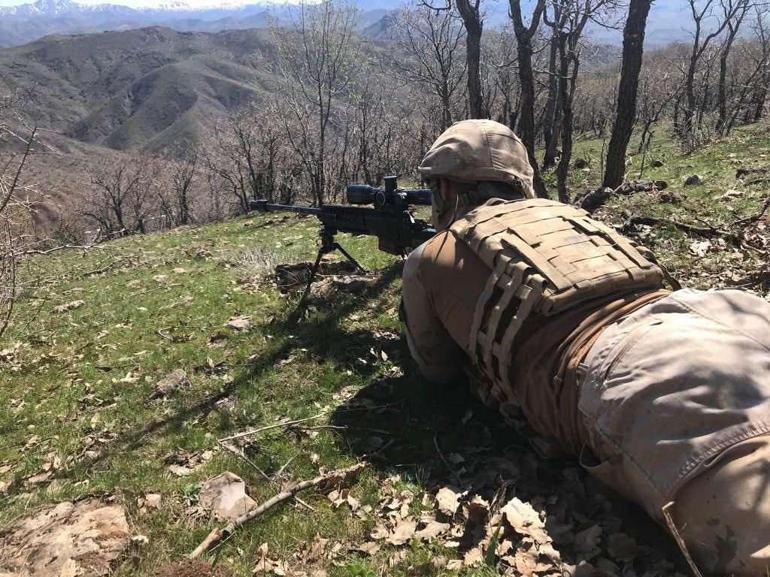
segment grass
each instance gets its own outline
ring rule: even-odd
[[[295,297],[285,297],[260,275],[271,263],[312,259],[318,226],[315,219],[272,214],[115,241],[84,252],[60,253],[27,261],[24,276],[29,287],[18,304],[13,324],[0,346],[0,440],[0,482],[10,483],[0,502],[0,528],[39,506],[94,495],[112,495],[127,507],[133,532],[147,536],[149,541],[121,564],[116,575],[152,575],[158,567],[189,553],[214,525],[208,518],[194,514],[200,482],[227,469],[243,477],[257,502],[277,492],[250,464],[220,449],[216,439],[253,427],[327,412],[329,417],[317,421],[339,427],[287,433],[274,429],[244,448],[249,459],[270,476],[285,466],[290,479],[309,478],[323,468],[343,467],[372,452],[371,464],[351,491],[363,504],[378,505],[386,479],[415,494],[451,482],[452,474],[435,450],[438,441],[445,453],[506,455],[539,474],[516,491],[546,501],[562,486],[562,465],[537,464],[525,438],[502,424],[461,390],[437,390],[415,377],[398,339],[399,262],[376,249],[375,239],[340,235],[340,240],[367,268],[381,270],[374,285],[357,294],[339,294],[332,302],[315,304],[301,324],[286,321]],[[260,544],[267,543],[272,554],[294,563],[302,545],[319,536],[342,544],[336,556],[321,563],[330,576],[351,577],[454,574],[431,564],[435,557],[457,555],[433,545],[411,544],[402,558],[386,547],[370,558],[348,547],[365,541],[376,519],[333,508],[324,496],[306,495],[313,512],[294,505],[282,507],[244,528],[208,558],[242,576],[251,575]],[[620,222],[624,213],[652,215],[695,222],[699,217],[719,226],[754,212],[768,191],[736,184],[733,174],[739,159],[746,165],[770,165],[770,141],[762,129],[745,129],[705,150],[681,157],[670,140],[656,142],[649,157],[666,159],[662,167],[646,171],[645,178],[666,179],[682,198],[677,204],[653,202],[647,192],[612,200],[604,217]],[[730,249],[695,259],[687,250],[692,240],[674,230],[664,229],[649,237],[667,264],[701,284],[724,284],[719,272],[730,265]],[[154,383],[176,368],[186,370],[192,386],[166,399],[151,399]],[[575,156],[590,159],[590,171],[572,175],[575,190],[596,181],[600,141],[580,141]],[[197,464],[189,476],[177,477],[168,470],[169,462],[191,460]],[[223,327],[233,316],[250,316],[252,329],[242,333]],[[139,499],[150,492],[163,495],[160,510],[140,510]],[[706,184],[684,189],[681,181],[692,172],[704,175]],[[714,199],[732,187],[745,191],[738,201],[720,202]],[[487,568],[466,570],[464,575],[479,577],[496,573]],[[84,303],[62,312],[57,307],[78,301]],[[637,170],[639,159],[634,157],[629,171]]]

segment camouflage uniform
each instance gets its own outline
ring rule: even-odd
[[[405,265],[403,287],[405,331],[412,355],[427,378],[448,383],[468,372],[480,398],[506,415],[523,414],[537,434],[555,439],[564,449],[578,456],[586,470],[634,501],[671,530],[683,550],[705,573],[763,575],[770,564],[770,349],[770,303],[740,291],[665,291],[662,270],[631,242],[577,208],[534,197],[531,171],[523,144],[507,127],[491,121],[472,120],[457,123],[439,137],[419,168],[434,190],[433,221],[440,233],[411,253]]]

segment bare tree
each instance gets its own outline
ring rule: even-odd
[[[94,192],[83,214],[98,224],[100,229],[96,239],[103,240],[134,234],[146,233],[152,216],[151,212],[154,186],[158,175],[158,165],[147,157],[130,157],[117,159],[111,166],[95,170],[91,175]]]
[[[517,126],[517,131],[526,146],[530,162],[534,171],[534,185],[537,195],[545,198],[547,194],[535,153],[536,136],[535,123],[535,80],[532,62],[534,49],[533,42],[541,21],[543,13],[546,7],[546,0],[538,0],[534,7],[529,24],[525,24],[522,13],[521,0],[510,0],[510,13],[517,42],[517,53],[520,89],[521,93]]]
[[[694,28],[693,38],[684,83],[684,120],[679,126],[680,137],[687,147],[692,146],[696,141],[696,133],[699,127],[698,116],[699,110],[698,94],[696,88],[696,78],[701,61],[714,40],[718,38],[742,8],[744,0],[719,0],[725,5],[720,19],[715,13],[716,0],[688,0]],[[706,22],[717,18],[716,24],[707,32]]]
[[[756,72],[752,75],[753,83],[747,88],[750,98],[745,117],[746,122],[758,122],[762,119],[770,85],[770,25],[768,21],[768,13],[767,6],[756,5],[755,10],[755,17],[752,27],[754,35],[755,54],[751,57],[754,62],[754,68]]]
[[[301,4],[295,31],[274,30],[279,49],[279,65],[285,81],[284,86],[287,96],[286,103],[293,118],[283,117],[284,125],[290,145],[301,161],[310,185],[312,196],[317,204],[323,204],[334,183],[329,183],[329,167],[327,166],[335,106],[340,98],[347,93],[357,59],[355,54],[356,44],[354,36],[356,19],[356,12],[351,8],[339,7],[329,0],[325,0],[316,5]]]
[[[574,121],[573,105],[581,61],[581,40],[587,24],[594,20],[614,6],[613,0],[551,0],[548,9],[544,13],[544,20],[556,36],[559,60],[558,75],[558,99],[561,110],[561,141],[562,151],[556,172],[559,198],[562,202],[569,202],[569,194],[567,188],[567,179],[572,158]]]
[[[11,152],[0,157],[0,338],[8,328],[13,312],[18,289],[17,272],[18,261],[23,251],[22,242],[30,221],[29,202],[19,194],[23,188],[22,177],[36,139],[37,129],[33,128],[29,136],[25,138],[19,134],[20,131],[12,129],[11,123],[7,121],[9,115],[15,114],[16,101],[13,96],[1,96],[0,101],[0,144],[8,144],[6,139],[14,141],[10,146]],[[17,148],[21,144],[21,151]]]
[[[728,128],[728,85],[727,80],[728,62],[732,48],[744,20],[752,5],[750,0],[719,0],[723,18],[727,25],[727,33],[720,51],[720,61],[717,103],[718,107],[718,117],[716,123],[716,131],[721,134],[726,132]]]
[[[457,9],[463,21],[466,32],[466,45],[467,79],[469,114],[470,118],[484,118],[484,106],[482,96],[480,69],[481,47],[481,41],[483,29],[483,20],[480,8],[480,0],[455,0]]]
[[[173,162],[167,170],[170,172],[169,182],[158,191],[160,209],[169,224],[173,226],[187,225],[193,222],[193,212],[194,192],[199,170],[199,150],[194,147],[189,147],[182,155],[182,160]]]
[[[544,148],[545,148],[542,167],[544,171],[553,167],[556,161],[561,120],[561,108],[558,104],[559,86],[557,66],[559,50],[559,37],[557,32],[554,28],[549,41],[548,80],[548,89],[542,124],[543,130]]]
[[[617,108],[606,159],[603,187],[617,188],[622,183],[625,172],[625,157],[635,121],[639,80],[642,65],[646,23],[653,0],[630,0],[626,22],[624,29],[623,51],[620,82],[618,89]]]
[[[641,128],[637,152],[641,153],[649,149],[654,133],[654,127],[662,118],[664,114],[681,92],[681,83],[673,79],[673,75],[669,71],[669,66],[661,67],[647,70],[642,76],[638,88],[637,120]]]
[[[261,103],[257,105],[247,106],[231,114],[225,123],[221,124],[215,132],[213,139],[217,146],[211,148],[205,159],[207,168],[217,176],[221,184],[217,189],[225,189],[233,202],[235,213],[243,214],[249,211],[249,200],[254,199],[266,199],[272,202],[275,198],[285,143],[285,132],[277,105],[269,103]]]
[[[515,39],[511,29],[505,28],[497,30],[490,30],[485,36],[482,61],[484,73],[484,100],[487,114],[501,123],[515,127],[515,119],[518,107],[514,97],[518,95],[518,77],[516,69],[517,59],[515,43]]]
[[[413,62],[397,62],[396,66],[405,78],[424,86],[439,100],[441,108],[441,130],[448,128],[453,122],[453,103],[455,94],[462,81],[465,71],[465,63],[457,57],[457,53],[462,44],[463,32],[455,14],[449,9],[435,9],[422,4],[415,8],[404,10],[399,17],[399,24],[403,34],[402,44],[414,58]]]

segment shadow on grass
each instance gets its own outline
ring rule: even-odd
[[[574,460],[565,457],[547,458],[533,448],[533,437],[522,421],[507,425],[498,414],[482,405],[461,382],[453,386],[439,386],[424,382],[412,368],[405,376],[379,380],[359,391],[357,395],[339,407],[332,417],[332,423],[340,427],[340,441],[346,450],[370,463],[385,475],[398,474],[432,491],[447,485],[484,497],[490,502],[497,499],[507,500],[516,496],[547,512],[547,526],[566,563],[577,564],[592,557],[582,550],[584,544],[576,541],[577,534],[598,524],[602,526],[605,540],[613,533],[622,532],[633,537],[642,548],[638,560],[641,575],[652,560],[667,559],[684,575],[688,571],[671,539],[642,510],[620,498],[587,475]],[[402,350],[401,366],[409,366],[408,351]]]
[[[274,336],[269,347],[242,367],[234,379],[220,390],[179,409],[160,419],[154,419],[135,429],[124,432],[104,446],[96,456],[78,458],[73,463],[58,470],[51,478],[68,478],[82,474],[102,463],[108,462],[114,455],[136,450],[146,444],[152,436],[162,432],[178,430],[190,419],[204,418],[216,408],[218,403],[249,387],[259,386],[259,380],[267,372],[298,349],[305,349],[315,356],[332,360],[341,365],[351,364],[380,342],[374,334],[368,331],[347,331],[341,325],[341,321],[354,311],[379,298],[400,275],[402,264],[398,261],[374,277],[372,282],[350,298],[341,299],[329,310],[296,323],[287,317],[272,321],[269,326]],[[17,479],[8,491],[14,491],[21,488],[22,479]],[[359,373],[367,374],[374,370],[374,366],[364,366],[363,371],[358,367]]]

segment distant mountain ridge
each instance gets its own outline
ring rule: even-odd
[[[18,46],[51,34],[70,34],[133,29],[151,26],[166,26],[178,31],[207,32],[265,27],[271,22],[288,21],[296,13],[300,0],[259,1],[255,0],[222,0],[220,4],[215,0],[208,6],[192,6],[181,0],[175,0],[134,8],[115,3],[85,4],[70,0],[36,0],[32,3],[0,8],[0,47]],[[649,44],[657,45],[689,39],[687,28],[690,20],[686,0],[666,0],[654,3],[649,21],[647,37]],[[387,19],[405,4],[407,0],[353,0],[360,11],[360,30],[374,35],[388,25]],[[484,3],[487,26],[496,27],[508,22],[507,2],[500,0],[488,0]],[[591,34],[599,43],[618,44],[621,39],[620,31],[593,26]]]
[[[0,8],[0,47],[9,47],[22,45],[52,34],[78,34],[141,28],[151,26],[166,26],[179,31],[214,32],[225,30],[265,27],[269,22],[285,20],[297,11],[298,0],[288,0],[284,3],[252,1],[241,5],[226,5],[195,8],[180,2],[169,2],[145,8],[133,8],[117,4],[83,4],[70,0],[37,0],[33,3]],[[382,14],[376,12],[368,18],[368,25]]]

